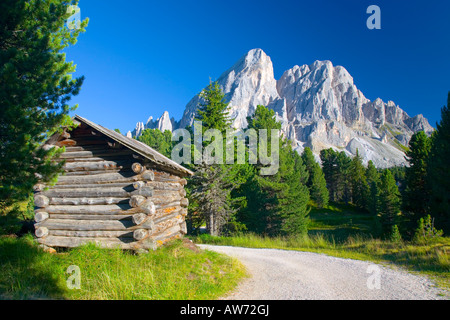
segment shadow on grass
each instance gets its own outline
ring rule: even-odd
[[[10,237],[2,237],[0,241],[0,299],[59,299],[64,296],[65,290],[56,270],[52,255],[43,251],[35,245],[29,237],[18,238]]]

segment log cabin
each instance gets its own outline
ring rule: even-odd
[[[34,187],[35,213],[35,235],[39,243],[45,247],[75,247],[92,242],[106,248],[116,248],[136,250],[153,250],[173,239],[180,238],[186,233],[186,218],[188,201],[184,187],[187,182],[186,177],[191,176],[192,172],[156,151],[145,144],[76,115],[73,120],[77,127],[52,135],[43,148],[66,147],[60,158],[64,161],[64,173],[58,176],[57,182],[50,186],[40,183]]]

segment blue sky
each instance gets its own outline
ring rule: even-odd
[[[179,121],[188,101],[209,83],[209,79],[215,80],[249,50],[260,47],[270,56],[274,65],[275,78],[279,79],[284,71],[296,65],[310,64],[317,60],[331,60],[333,64],[344,66],[354,78],[355,84],[370,101],[379,97],[385,101],[392,100],[411,116],[421,113],[434,125],[440,118],[440,109],[446,102],[450,84],[450,0],[409,1],[347,0],[283,1],[248,0],[170,1],[134,0],[124,1],[80,0],[81,18],[89,17],[90,21],[86,33],[81,35],[77,44],[67,50],[67,59],[78,65],[75,76],[84,75],[86,79],[79,95],[71,101],[80,105],[75,113],[112,129],[119,128],[123,133],[134,128],[137,121],[146,121],[149,116],[157,118],[166,110]],[[374,4],[381,8],[381,30],[370,30],[366,27],[367,7]]]

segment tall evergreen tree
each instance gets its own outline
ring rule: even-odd
[[[357,150],[356,154],[353,158],[351,162],[349,172],[350,178],[352,199],[352,203],[361,208],[366,208],[367,204],[367,198],[369,194],[369,186],[367,182],[365,168],[362,161],[362,157],[359,155],[359,151]]]
[[[351,199],[351,186],[349,182],[349,172],[351,160],[344,152],[338,152],[331,149],[325,149],[320,152],[320,157],[322,162],[322,166],[330,196],[330,200],[336,202],[343,201],[348,203]]]
[[[202,163],[194,167],[195,175],[191,179],[191,183],[189,187],[189,192],[191,199],[195,201],[196,210],[202,215],[206,223],[207,229],[211,235],[220,235],[229,221],[233,219],[233,216],[237,211],[238,204],[243,200],[241,197],[233,197],[233,191],[237,188],[244,182],[239,174],[241,172],[238,166],[224,164],[223,160],[216,164],[209,164],[204,157]],[[228,117],[227,108],[228,104],[225,101],[225,97],[217,82],[213,82],[201,93],[202,102],[199,106],[196,120],[202,121],[202,132],[204,133],[209,129],[214,129],[219,130],[222,135],[222,140],[226,130],[230,128],[230,121]],[[224,146],[224,140],[218,142],[221,148]],[[207,148],[209,144],[204,141],[203,146]]]
[[[311,198],[319,208],[324,207],[328,205],[329,198],[329,194],[328,190],[326,186],[326,182],[324,174],[320,165],[315,159],[313,153],[309,147],[305,147],[305,148],[302,154],[302,159],[305,166],[309,174],[309,178],[307,182],[307,186],[309,190]]]
[[[69,30],[64,24],[73,12],[68,12],[69,4],[77,4],[78,1],[48,0],[1,0],[0,5],[0,171],[0,206],[6,206],[15,201],[26,199],[32,191],[32,187],[40,180],[47,182],[55,178],[63,166],[52,161],[61,151],[45,150],[39,147],[49,136],[63,125],[71,125],[69,111],[75,109],[68,104],[72,96],[78,94],[84,77],[73,79],[71,75],[75,72],[75,65],[71,62],[66,62],[64,50],[71,45],[75,44],[80,33],[85,31],[88,20],[82,22],[79,29]]]
[[[380,187],[379,189],[380,181],[380,175],[378,171],[371,160],[370,160],[367,167],[366,171],[366,175],[367,183],[369,187],[369,192],[366,203],[366,208],[372,215],[376,216],[379,211],[379,199]]]
[[[252,180],[252,187],[247,195],[249,205],[248,209],[252,209],[257,216],[249,214],[246,215],[254,222],[248,224],[250,230],[252,225],[256,227],[265,234],[284,234],[288,235],[305,233],[307,231],[309,208],[308,210],[309,192],[306,185],[308,178],[308,173],[299,154],[293,150],[288,141],[280,136],[279,163],[279,169],[275,175],[262,176],[258,173],[262,166],[256,166],[257,171]],[[263,106],[258,106],[253,118],[248,119],[249,128],[257,130],[264,129],[269,131],[273,129],[281,129],[280,123],[275,120],[275,113],[271,110]]]
[[[203,133],[209,129],[216,129],[223,132],[230,128],[231,123],[227,109],[228,109],[228,104],[225,100],[225,96],[217,82],[211,82],[206,89],[205,89],[200,93],[201,101],[199,106],[197,112],[195,120],[202,121],[203,129]]]
[[[447,106],[444,106],[441,110],[441,120],[438,124],[435,132],[432,137],[432,145],[430,153],[429,162],[427,167],[428,171],[428,183],[430,190],[430,205],[432,214],[436,220],[436,226],[441,229],[443,229],[446,234],[450,234],[450,172],[449,168],[450,150],[450,91],[448,94]]]
[[[332,148],[328,149],[321,150],[320,155],[323,170],[329,192],[330,200],[336,203],[340,199],[339,186],[338,186],[340,179],[339,174],[339,170],[337,160],[337,153]]]
[[[340,173],[340,187],[342,190],[342,202],[348,203],[352,201],[352,193],[351,172],[351,168],[352,160],[344,151],[340,151],[338,155],[338,166]]]
[[[403,199],[403,207],[405,211],[413,213],[412,214],[414,222],[425,216],[430,211],[428,209],[430,197],[429,189],[427,183],[427,166],[429,154],[431,146],[431,140],[423,131],[419,131],[412,136],[409,145],[409,149],[406,153],[405,159],[408,161],[409,165],[406,169],[405,178],[406,182],[406,186]]]
[[[397,185],[394,177],[389,169],[384,169],[382,173],[380,178],[379,193],[379,213],[381,217],[381,221],[385,231],[391,231],[393,225],[397,224],[397,219],[400,212],[401,204],[401,196]]]
[[[165,156],[170,158],[173,146],[172,141],[172,134],[168,129],[164,133],[157,129],[145,129],[142,134],[136,139],[146,144],[152,148],[159,152]]]

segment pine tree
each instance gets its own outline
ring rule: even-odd
[[[389,169],[384,169],[381,175],[379,190],[379,213],[381,217],[381,222],[385,230],[386,231],[390,231],[393,225],[397,223],[398,214],[400,213],[401,203],[401,196],[395,181],[394,177]]]
[[[308,207],[309,195],[308,189],[306,185],[308,178],[308,173],[300,155],[292,149],[288,141],[280,136],[279,163],[279,168],[276,174],[267,176],[262,176],[257,172],[254,178],[253,193],[248,195],[248,202],[254,201],[258,204],[255,211],[260,215],[256,218],[265,222],[258,227],[264,227],[264,233],[271,234],[284,234],[289,235],[306,233],[309,220],[308,217],[309,211]],[[248,119],[249,128],[257,130],[265,129],[269,132],[273,129],[280,129],[281,125],[274,119],[275,113],[264,106],[258,106],[253,118]],[[256,166],[258,171],[261,168]],[[269,144],[268,149],[272,148]]]
[[[226,225],[232,220],[233,216],[239,209],[239,204],[244,200],[240,197],[233,197],[232,192],[244,182],[232,175],[238,172],[233,170],[233,167],[226,165],[208,165],[203,163],[197,166],[195,174],[191,180],[193,188],[190,194],[193,200],[197,202],[197,207],[205,222],[209,233],[214,236],[218,236],[222,234]]]
[[[199,94],[202,99],[198,108],[195,120],[202,121],[203,133],[209,129],[216,129],[223,132],[230,128],[231,121],[230,121],[227,109],[228,109],[228,104],[225,100],[225,96],[217,82],[211,82],[206,89],[205,89]]]
[[[427,165],[431,144],[431,140],[423,131],[419,131],[412,136],[409,145],[409,149],[406,153],[405,159],[408,161],[409,165],[406,169],[405,179],[406,181],[406,186],[403,201],[403,208],[407,211],[412,213],[414,222],[428,213],[429,197],[429,189],[427,183]]]
[[[320,157],[322,162],[322,166],[327,185],[327,188],[329,191],[330,200],[334,202],[338,201],[340,197],[338,183],[339,185],[339,170],[337,162],[337,154],[334,150],[330,148],[331,149],[325,149],[320,152]]]
[[[366,208],[371,214],[375,216],[378,214],[380,205],[379,204],[379,195],[380,191],[379,187],[380,183],[380,176],[378,171],[371,160],[370,160],[367,167],[366,171],[366,175],[367,183],[369,187],[369,192],[368,197],[366,203]]]
[[[141,141],[170,159],[173,146],[172,141],[172,134],[168,129],[164,133],[157,129],[145,129],[142,133],[137,140]]]
[[[15,201],[27,199],[34,185],[40,180],[46,182],[54,180],[62,168],[62,164],[57,164],[52,160],[63,151],[41,149],[40,145],[53,133],[63,125],[68,126],[72,123],[67,113],[75,108],[67,105],[73,95],[78,94],[83,81],[83,77],[72,79],[71,74],[75,72],[75,65],[71,62],[66,62],[64,50],[69,46],[75,44],[80,33],[85,31],[88,22],[87,19],[81,23],[80,28],[72,31],[64,26],[66,20],[72,14],[67,12],[70,1],[54,0],[41,1],[35,0],[1,0],[0,5],[0,164],[0,206],[9,205]]]
[[[244,182],[237,169],[233,165],[221,164],[209,164],[204,157],[202,163],[194,167],[195,175],[191,179],[189,186],[189,191],[195,207],[206,222],[208,232],[212,235],[217,236],[223,232],[225,226],[231,221],[238,210],[239,204],[243,201],[242,197],[234,197],[232,192],[236,189]],[[199,106],[196,120],[202,121],[202,134],[211,129],[219,130],[222,134],[222,139],[226,130],[230,128],[230,122],[227,111],[227,104],[225,101],[225,97],[217,82],[213,82],[201,93],[202,102]],[[209,143],[203,142],[203,148],[208,147]],[[220,146],[224,146],[224,141],[219,141]]]
[[[430,189],[430,203],[431,211],[436,220],[436,224],[438,227],[443,229],[446,234],[450,233],[450,172],[449,168],[450,150],[450,93],[449,91],[447,105],[441,109],[441,120],[438,124],[435,132],[432,137],[432,146],[430,152],[429,160],[427,168],[428,170],[428,185]]]
[[[313,153],[309,147],[305,147],[302,156],[303,163],[306,167],[309,174],[309,178],[306,184],[309,190],[311,198],[320,209],[328,205],[329,198],[329,194],[328,190],[326,186],[326,182],[324,174],[319,164],[315,159]]]
[[[320,152],[320,157],[322,162],[322,166],[330,196],[330,200],[336,202],[343,201],[348,203],[351,199],[351,186],[349,182],[349,172],[351,160],[344,152],[336,152],[332,148],[328,149],[325,149]]]
[[[308,203],[310,199],[309,191],[306,185],[309,175],[300,155],[296,151],[292,150],[291,146],[287,145],[280,151],[280,161],[283,165],[281,172],[281,180],[285,186],[283,192],[278,195],[278,212],[282,220],[281,227],[281,233],[288,235],[303,235],[307,234],[309,221],[309,212]]]
[[[356,154],[353,158],[351,162],[349,172],[350,178],[352,199],[352,203],[361,208],[366,208],[367,204],[367,198],[369,194],[369,186],[366,177],[365,168],[362,161],[362,157],[359,155],[359,151],[357,150]]]
[[[339,187],[342,193],[341,201],[348,203],[352,201],[352,189],[350,169],[351,169],[352,159],[343,151],[339,152],[337,160],[338,160],[337,167],[338,165],[340,176],[340,180]]]

